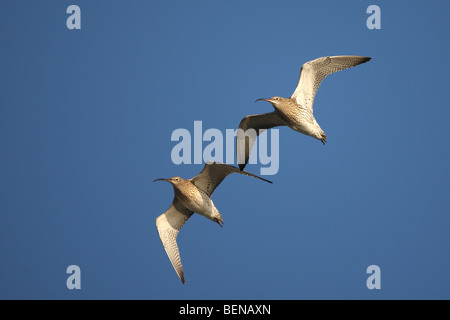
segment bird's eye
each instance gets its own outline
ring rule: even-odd
[[[274,100],[279,100],[279,98],[277,97],[275,97]]]

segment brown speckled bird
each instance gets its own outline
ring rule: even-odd
[[[269,99],[265,98],[256,100],[257,101],[263,100],[271,103],[275,110],[269,113],[245,116],[241,121],[237,133],[237,153],[239,168],[243,170],[249,159],[251,149],[257,136],[265,130],[279,126],[288,126],[294,130],[317,139],[325,145],[327,137],[317,122],[313,115],[313,104],[316,93],[321,83],[327,75],[364,63],[372,59],[368,57],[347,55],[343,56],[333,56],[323,57],[307,62],[302,66],[297,87],[290,98],[284,98],[276,96]],[[248,134],[247,129],[254,129],[253,134]]]
[[[212,162],[205,164],[203,170],[196,176],[188,180],[178,177],[173,177],[170,179],[157,179],[153,181],[163,180],[172,184],[175,196],[170,208],[156,219],[156,224],[159,235],[166,252],[174,268],[183,284],[185,283],[184,274],[181,262],[178,246],[176,240],[178,233],[181,228],[194,212],[196,212],[217,223],[222,227],[223,221],[222,216],[217,209],[210,197],[218,185],[222,182],[225,177],[234,172],[257,178],[270,183],[272,182],[245,171],[241,171],[237,168],[230,165]]]

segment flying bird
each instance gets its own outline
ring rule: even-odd
[[[258,101],[262,100],[271,103],[275,110],[269,113],[245,116],[241,121],[237,133],[237,153],[239,168],[243,170],[249,159],[251,149],[258,135],[268,129],[279,126],[288,126],[292,129],[301,133],[308,135],[321,141],[325,145],[327,137],[323,130],[320,127],[313,115],[313,104],[316,93],[321,83],[327,75],[367,62],[372,58],[360,56],[342,55],[344,56],[331,56],[318,58],[304,64],[301,69],[298,83],[294,92],[290,98],[286,98],[275,96],[269,99],[265,98],[255,100]]]
[[[192,215],[195,212],[217,223],[222,227],[223,223],[223,219],[221,215],[210,198],[213,192],[226,176],[234,172],[253,177],[271,183],[270,181],[245,171],[241,171],[237,168],[233,166],[225,164],[213,162],[207,162],[201,172],[196,176],[188,180],[178,177],[173,177],[170,179],[157,179],[153,181],[161,180],[169,182],[173,186],[174,192],[174,199],[169,209],[156,219],[156,226],[161,240],[165,250],[174,268],[183,284],[185,283],[184,274],[179,251],[176,239],[181,228]]]

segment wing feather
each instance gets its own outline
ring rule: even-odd
[[[272,183],[271,181],[265,179],[245,171],[241,171],[241,170],[233,166],[226,164],[214,162],[207,162],[202,171],[198,175],[191,179],[191,182],[210,197],[219,184],[230,174],[235,172],[241,174],[253,177],[267,182]]]
[[[236,138],[236,147],[238,164],[240,169],[243,170],[248,162],[250,157],[250,153],[256,140],[257,136],[266,130],[274,127],[287,125],[285,123],[275,111],[269,113],[253,115],[248,115],[243,118],[240,123],[237,131]]]
[[[308,109],[313,113],[313,105],[316,93],[321,83],[327,75],[370,61],[372,59],[368,57],[347,55],[345,56],[335,56],[323,57],[307,62],[302,66],[297,87],[291,97],[294,98],[299,105]]]
[[[156,219],[156,225],[161,241],[168,256],[175,270],[183,284],[185,283],[181,259],[176,239],[181,228],[193,213],[193,212],[183,207],[179,201],[175,198],[172,204],[166,212],[165,212]]]

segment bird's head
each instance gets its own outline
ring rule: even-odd
[[[176,176],[169,179],[159,178],[160,179],[155,179],[154,182],[157,181],[166,181],[170,183],[175,186],[179,184],[184,182],[185,180],[183,178]]]
[[[269,99],[267,98],[261,98],[256,100],[255,102],[260,101],[266,101],[272,104],[273,107],[278,107],[280,103],[287,99],[277,96],[275,96]]]

